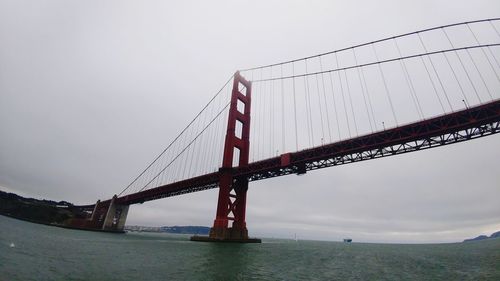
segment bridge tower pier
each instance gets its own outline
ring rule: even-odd
[[[235,164],[239,167],[248,166],[249,161],[250,135],[251,89],[251,82],[243,78],[238,71],[234,76],[225,141],[222,167],[219,171],[220,176],[219,183],[219,190],[217,210],[213,226],[210,231],[209,237],[195,236],[191,237],[192,241],[234,242],[249,243],[260,243],[261,239],[249,238],[245,220],[246,204],[246,196],[248,188],[248,179],[244,178],[233,178],[233,167]],[[229,227],[229,221],[233,221],[231,227]]]
[[[84,218],[74,218],[70,219],[63,224],[63,227],[70,228],[97,231],[114,232],[123,233],[126,220],[128,213],[129,205],[116,203],[117,197],[115,194],[111,200],[107,200],[102,203],[99,199],[93,207],[90,217]]]
[[[124,228],[129,209],[129,205],[123,205],[116,203],[117,196],[114,195],[110,203],[102,226],[102,230],[107,231],[113,231],[120,232],[124,231]]]

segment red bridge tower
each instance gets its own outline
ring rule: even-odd
[[[231,97],[225,142],[222,166],[219,171],[219,190],[217,210],[213,226],[208,237],[193,236],[190,240],[197,241],[243,242],[259,243],[260,239],[249,238],[245,220],[246,201],[246,197],[248,186],[248,179],[233,177],[233,167],[247,167],[249,162],[250,136],[251,88],[251,82],[243,78],[238,71],[234,76],[232,93]],[[231,220],[232,226],[228,227]]]

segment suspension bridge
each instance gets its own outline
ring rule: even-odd
[[[499,133],[500,127],[500,18],[494,18],[446,25],[399,35],[299,59],[240,70],[233,74],[176,138],[125,187],[112,198],[89,205],[75,207],[80,215],[66,223],[66,227],[108,231],[123,231],[130,205],[219,187],[218,201],[215,218],[209,237],[192,237],[193,240],[208,241],[259,242],[249,237],[245,220],[246,198],[249,182],[293,174],[301,175],[313,170],[427,149],[470,140]]]

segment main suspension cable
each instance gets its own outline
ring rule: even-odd
[[[132,182],[119,193],[118,196],[122,195],[125,191],[129,189],[148,169],[162,156],[163,156],[168,149],[174,144],[195,121],[208,107],[222,91],[234,77],[234,75],[231,75],[227,81],[225,83],[219,90],[209,101],[200,111],[188,124],[169,144],[149,165],[135,178]]]
[[[443,28],[447,28],[461,25],[477,23],[497,21],[500,20],[500,16],[496,18],[492,18],[479,20],[469,21],[439,26],[402,34],[373,41],[339,49],[338,50],[330,51],[310,56],[300,58],[286,61],[277,63],[271,64],[255,67],[243,69],[241,70],[242,72],[247,71],[270,67],[273,66],[278,66],[283,64],[287,64],[304,60],[318,57],[336,53],[348,50],[352,48],[357,48],[390,40],[396,38],[398,38],[416,34],[426,32]]]

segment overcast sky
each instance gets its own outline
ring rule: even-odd
[[[176,136],[235,70],[302,57],[434,26],[498,16],[500,1],[434,1],[161,1],[74,1],[0,0],[0,188],[28,196],[86,204],[109,198],[120,191]],[[356,241],[379,242],[451,242],[500,230],[500,135],[425,151],[315,171],[303,176],[290,176],[252,183],[248,192],[247,223],[251,237],[293,237],[295,232],[299,238],[333,240],[351,237]],[[217,189],[132,206],[126,224],[153,225],[212,225],[216,209]]]

